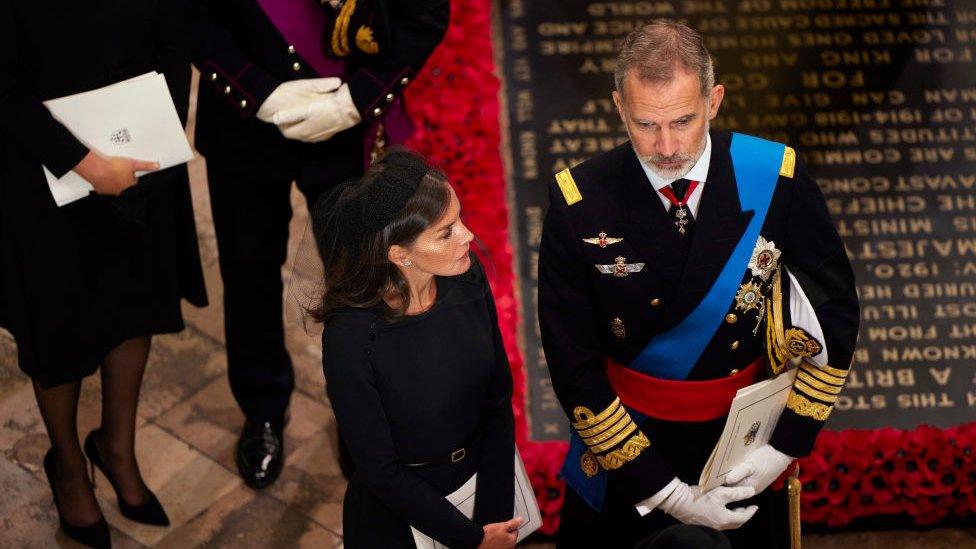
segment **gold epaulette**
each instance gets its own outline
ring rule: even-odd
[[[650,443],[646,436],[640,431],[630,415],[617,398],[604,410],[596,414],[586,407],[576,407],[573,412],[574,420],[571,424],[588,448],[581,459],[580,467],[587,476],[595,476],[601,467],[606,470],[616,469],[637,457]]]
[[[784,177],[793,178],[795,169],[796,159],[796,151],[787,145],[785,148],[781,166],[779,174]]]
[[[556,174],[555,178],[557,183],[559,186],[567,205],[572,205],[583,200],[582,196],[568,167]]]

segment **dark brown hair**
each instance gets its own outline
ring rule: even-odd
[[[351,239],[342,233],[345,227],[342,211],[350,206],[350,201],[364,201],[365,186],[374,185],[382,178],[395,175],[387,172],[402,170],[401,160],[374,164],[361,179],[345,183],[330,195],[322,198],[315,205],[312,212],[312,221],[316,242],[324,267],[324,292],[318,304],[309,312],[316,321],[325,322],[333,314],[346,307],[369,308],[383,303],[385,295],[391,296],[398,305],[395,309],[381,307],[382,315],[388,320],[395,320],[403,316],[410,303],[410,295],[408,283],[397,266],[389,260],[389,250],[392,245],[411,246],[421,233],[441,218],[450,204],[450,187],[445,174],[436,168],[430,168],[417,185],[416,189],[390,223],[377,232],[367,231]],[[424,161],[418,154],[402,155],[409,162]]]

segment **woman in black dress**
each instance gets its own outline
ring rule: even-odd
[[[0,2],[0,325],[12,332],[18,347],[19,366],[33,381],[36,397],[52,446],[43,461],[65,533],[91,546],[109,546],[108,528],[93,493],[85,456],[104,471],[115,489],[123,516],[148,524],[167,525],[166,513],[141,478],[134,450],[136,412],[139,390],[153,334],[182,330],[181,297],[200,305],[206,304],[185,165],[145,176],[137,184],[133,172],[156,169],[154,162],[103,156],[89,149],[52,117],[41,101],[94,89],[155,70],[165,75],[178,112],[185,117],[188,103],[189,69],[182,16],[177,0],[68,2],[64,1]],[[76,419],[81,380],[100,367],[102,382],[102,424],[80,444]],[[42,165],[59,177],[72,169],[95,186],[95,194],[58,208],[47,185]]]
[[[514,425],[511,404],[511,378],[490,289],[480,264],[468,253],[472,235],[459,218],[460,204],[446,177],[415,154],[399,149],[388,154],[357,181],[349,182],[315,204],[313,220],[317,243],[325,266],[325,295],[314,315],[324,323],[323,358],[328,394],[355,466],[344,500],[344,540],[346,547],[414,547],[411,526],[449,547],[513,547],[522,518],[513,516]],[[444,498],[478,473],[473,519],[468,519]]]

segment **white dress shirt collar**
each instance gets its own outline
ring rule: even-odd
[[[710,135],[706,132],[706,144],[701,156],[689,172],[682,178],[700,182],[687,199],[687,204],[693,216],[697,216],[699,204],[708,173],[712,147]],[[671,184],[674,179],[664,179],[655,173],[643,162],[639,161],[640,165],[666,210],[671,206],[666,196],[660,193],[660,189]]]

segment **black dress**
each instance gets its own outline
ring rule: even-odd
[[[41,105],[44,100],[101,87],[154,70],[164,73],[178,111],[185,121],[189,88],[188,44],[179,4],[174,0],[67,2],[43,0],[31,2],[3,2],[0,6],[0,325],[10,330],[17,342],[20,368],[47,387],[75,380],[95,372],[107,352],[126,339],[183,329],[180,301],[183,296],[199,306],[206,303],[185,165],[140,178],[139,184],[116,198],[94,195],[59,208],[50,194],[41,165],[60,177],[77,164],[89,151]]]
[[[415,547],[409,525],[450,547],[476,547],[483,539],[482,525],[512,519],[514,434],[509,366],[499,332],[493,299],[480,265],[474,260],[468,273],[456,277],[438,278],[436,303],[426,312],[391,323],[380,319],[377,308],[362,310],[346,309],[327,321],[323,338],[324,367],[327,389],[340,428],[357,466],[346,492],[343,511],[344,542],[347,547]],[[478,472],[474,521],[467,519],[443,498]],[[404,465],[432,461],[464,446],[470,450],[461,462],[415,468]]]

